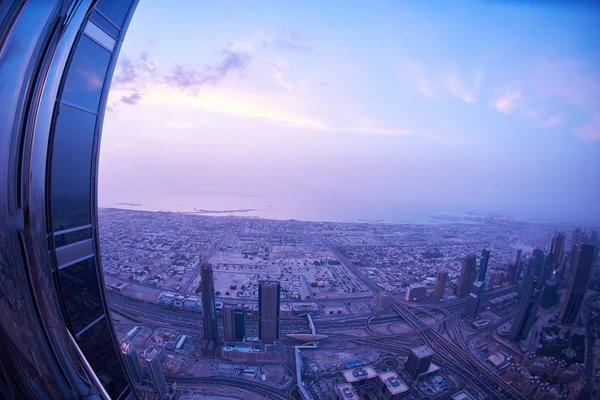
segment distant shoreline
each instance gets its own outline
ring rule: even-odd
[[[242,209],[220,210],[214,210],[200,209],[194,208],[194,212],[201,214],[216,214],[239,213],[243,213],[259,211],[266,211],[273,210],[273,206],[269,206],[266,208],[254,208]]]

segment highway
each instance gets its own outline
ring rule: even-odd
[[[499,376],[487,365],[476,357],[463,346],[467,346],[464,342],[460,341],[458,345],[451,341],[435,330],[431,329],[425,329],[421,331],[421,336],[426,344],[434,350],[439,358],[453,366],[452,370],[461,376],[473,386],[473,388],[494,399],[505,399],[510,398],[522,400],[526,399],[522,394],[506,382]],[[425,327],[424,323],[407,307],[402,302],[394,302],[391,307],[407,320],[411,322],[415,328],[421,328]],[[451,324],[455,324],[453,329],[460,329],[456,324],[456,319],[451,319]]]
[[[251,381],[247,379],[233,378],[218,376],[196,377],[183,377],[175,375],[165,375],[167,380],[175,382],[179,385],[185,386],[191,384],[196,384],[198,383],[234,387],[239,389],[256,393],[261,395],[268,399],[283,400],[289,399],[287,393],[294,388],[288,388],[283,390],[279,390],[270,386],[264,384]]]

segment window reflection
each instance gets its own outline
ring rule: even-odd
[[[113,26],[110,22],[103,17],[97,12],[93,11],[90,19],[99,26],[106,32],[115,39],[118,38],[119,30]]]
[[[51,185],[53,230],[57,231],[85,225],[91,223],[91,199],[90,195],[92,153],[96,116],[66,105],[62,105],[57,120],[53,147]]]
[[[99,287],[95,267],[95,260],[93,257],[59,270],[59,278],[63,295],[72,329],[74,333],[79,332],[89,325],[101,316],[104,312],[101,301]]]
[[[77,48],[69,70],[62,99],[76,105],[81,106],[96,112],[98,108],[103,86],[111,55],[108,51],[88,37],[82,36]]]
[[[62,234],[56,235],[54,239],[55,243],[55,247],[59,247],[82,241],[83,240],[92,238],[92,228],[86,228]]]
[[[104,15],[112,22],[118,27],[121,27],[123,24],[129,8],[132,2],[120,0],[99,0],[97,4],[96,9],[100,11]]]
[[[126,388],[127,384],[122,368],[119,362],[119,357],[113,344],[107,321],[105,317],[88,329],[78,337],[78,343],[83,353],[111,398],[116,399],[123,391]]]

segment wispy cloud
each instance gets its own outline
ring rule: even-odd
[[[293,51],[305,52],[309,52],[313,50],[313,46],[301,32],[296,29],[293,28],[286,30],[274,38],[263,42],[263,47],[274,47],[282,50]]]
[[[147,82],[157,77],[157,64],[152,61],[147,53],[143,52],[139,56],[132,58],[125,55],[120,56],[115,74],[113,79],[112,86],[119,88],[125,88],[134,86],[138,88]]]
[[[421,66],[418,62],[414,60],[406,59],[403,63],[403,69],[410,81],[413,82],[419,92],[423,95],[431,99],[435,98],[433,91],[432,85],[430,81],[424,72]]]
[[[478,70],[466,77],[461,77],[455,72],[449,73],[447,77],[447,84],[450,94],[468,103],[476,103],[478,100],[478,96],[483,80],[483,70]]]
[[[492,101],[491,105],[498,111],[504,114],[510,114],[514,112],[518,103],[522,97],[522,92],[520,89],[518,82],[514,82],[506,87],[502,89],[495,91],[498,93]]]
[[[220,82],[231,72],[235,70],[241,70],[246,69],[251,60],[250,54],[240,51],[235,51],[228,49],[221,52],[223,59],[214,65],[206,65],[202,66],[192,65],[177,65],[164,77],[164,81],[171,86],[187,89],[193,92],[197,92],[202,87],[206,85],[214,85]]]
[[[548,127],[548,128],[557,126],[562,124],[565,122],[562,114],[559,113],[551,116],[542,122],[540,125],[544,127]]]
[[[595,113],[589,121],[584,125],[578,128],[573,131],[579,138],[585,141],[592,141],[600,139],[600,113]]]
[[[121,96],[120,102],[125,104],[134,105],[138,104],[142,97],[139,93],[135,92],[128,96],[127,95]]]
[[[233,116],[241,118],[262,120],[277,127],[292,129],[301,129],[324,132],[336,132],[359,133],[378,135],[404,135],[417,134],[413,130],[400,127],[383,127],[374,122],[355,115],[349,115],[344,120],[333,122],[313,111],[300,108],[277,96],[273,97],[268,93],[251,92],[234,87],[216,87],[208,88],[193,95],[165,84],[159,84],[146,90],[145,106],[161,109],[175,108],[186,115],[195,116],[194,109]],[[167,123],[167,127],[176,128],[182,128],[172,121]],[[113,95],[120,95],[117,90]]]
[[[563,59],[556,60],[545,60],[541,61],[535,66],[532,80],[542,98],[558,99],[581,110],[596,112],[600,109],[600,74],[597,69],[597,63],[586,63],[582,61]]]

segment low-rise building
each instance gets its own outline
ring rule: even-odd
[[[414,285],[409,286],[406,292],[405,300],[410,301],[426,298],[427,296],[427,287],[423,285],[416,284],[412,284]]]
[[[368,366],[360,367],[344,370],[343,375],[346,382],[352,385],[354,389],[360,390],[367,389],[373,386],[375,382],[377,375],[376,371],[372,367]]]
[[[384,399],[389,400],[397,400],[405,397],[408,393],[409,388],[404,381],[400,378],[396,372],[390,371],[379,373],[376,382],[376,386],[383,395]]]
[[[337,397],[338,400],[359,400],[359,398],[356,392],[352,386],[352,385],[348,383],[343,383],[345,384],[339,384],[334,387]]]

